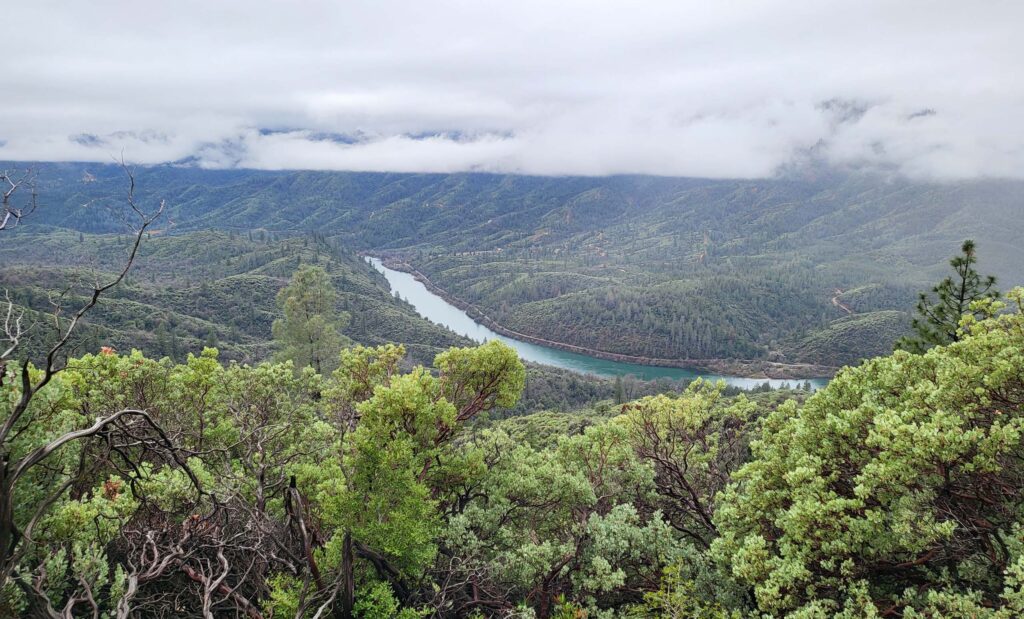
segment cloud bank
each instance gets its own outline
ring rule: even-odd
[[[105,161],[121,156],[140,163],[177,162],[207,167],[448,172],[470,170],[540,174],[648,174],[712,177],[763,177],[804,165],[881,169],[924,178],[1024,177],[1024,40],[1017,31],[1024,20],[1024,2],[882,1],[618,2],[392,2],[267,0],[155,3],[100,1],[86,3],[39,0],[9,6],[3,69],[4,97],[0,101],[0,160]]]

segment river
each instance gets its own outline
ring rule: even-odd
[[[466,312],[427,289],[425,285],[410,274],[385,267],[379,258],[367,257],[368,262],[385,276],[393,292],[398,294],[412,305],[421,316],[433,322],[444,326],[459,334],[479,342],[496,339],[506,343],[515,349],[523,360],[544,364],[583,373],[607,377],[631,375],[644,380],[667,378],[672,380],[702,378],[715,381],[723,380],[728,384],[743,388],[751,388],[768,383],[775,387],[800,383],[804,380],[753,378],[720,375],[692,369],[644,365],[606,360],[522,341],[499,334],[473,320]],[[827,384],[827,379],[811,378],[810,382],[815,389]]]

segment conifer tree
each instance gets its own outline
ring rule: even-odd
[[[971,311],[971,303],[977,300],[999,298],[999,292],[995,289],[996,279],[992,276],[981,276],[974,267],[977,261],[975,242],[968,239],[963,242],[961,253],[953,258],[950,262],[955,274],[944,279],[928,293],[921,293],[917,305],[918,316],[911,323],[915,334],[899,339],[896,348],[916,353],[920,353],[936,345],[944,345],[960,340],[959,325],[961,318]]]
[[[343,343],[340,331],[347,322],[348,315],[336,310],[336,293],[327,272],[319,266],[305,265],[297,270],[289,284],[277,295],[277,303],[284,316],[275,320],[272,326],[273,336],[279,347],[278,358],[294,360],[296,370],[310,365],[320,374],[331,371],[337,366],[339,353]]]

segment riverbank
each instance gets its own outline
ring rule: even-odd
[[[813,364],[793,364],[756,360],[720,359],[660,359],[609,352],[552,340],[518,332],[498,323],[478,307],[454,296],[435,284],[424,274],[408,263],[392,256],[378,256],[381,263],[387,268],[409,274],[424,286],[428,291],[464,312],[473,320],[500,335],[536,345],[592,357],[608,361],[656,367],[688,369],[705,372],[755,379],[801,380],[815,378],[830,378],[839,368]]]

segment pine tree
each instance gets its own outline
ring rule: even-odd
[[[616,404],[624,404],[626,399],[624,387],[621,375],[616,375],[614,388],[615,390],[615,400]]]
[[[339,353],[344,340],[339,331],[347,324],[348,315],[336,310],[336,293],[327,272],[321,267],[304,265],[294,274],[290,283],[278,293],[277,303],[284,316],[273,322],[272,329],[273,336],[279,348],[278,358],[294,360],[296,369],[311,366],[320,374],[328,373],[337,367]]]
[[[992,276],[983,277],[973,268],[977,261],[975,243],[971,240],[965,240],[960,253],[949,262],[956,274],[944,279],[928,293],[921,293],[917,305],[918,316],[911,323],[915,334],[899,339],[896,348],[920,354],[935,345],[944,345],[960,340],[959,323],[964,315],[972,312],[971,303],[977,300],[999,297],[999,292],[995,289],[996,279]]]
[[[161,321],[156,327],[154,332],[155,338],[155,345],[158,356],[172,356],[170,336],[165,322]]]
[[[177,360],[181,359],[179,337],[176,329],[172,326],[170,329],[170,358]]]

